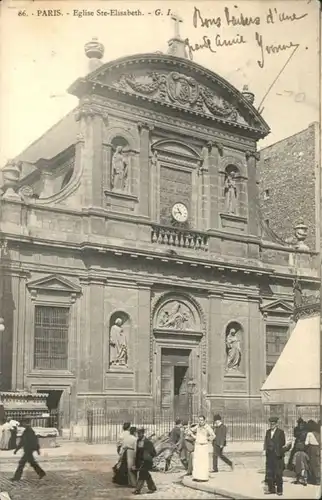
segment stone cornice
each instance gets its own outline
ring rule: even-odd
[[[240,137],[228,132],[222,132],[210,126],[186,121],[177,117],[172,117],[168,116],[164,113],[158,112],[154,110],[148,110],[127,103],[123,103],[109,99],[105,101],[105,106],[111,114],[115,113],[118,118],[123,117],[135,123],[139,120],[154,120],[154,130],[158,129],[173,132],[180,132],[180,136],[192,137],[196,138],[204,142],[209,140],[209,135],[216,137],[221,141],[224,147],[230,148],[245,153],[251,145],[255,143],[253,139],[249,139],[244,137]]]
[[[26,236],[22,237],[7,236],[8,241],[15,241],[19,243],[31,244],[37,246],[43,246],[60,249],[64,251],[68,249],[75,252],[84,253],[98,252],[101,253],[111,253],[119,257],[140,258],[151,260],[160,261],[165,263],[190,265],[192,267],[198,267],[208,269],[212,269],[217,272],[230,272],[256,276],[256,280],[265,276],[269,277],[280,278],[286,280],[292,280],[296,277],[295,273],[285,273],[276,271],[273,267],[250,266],[246,264],[232,264],[225,262],[205,259],[187,256],[171,256],[164,253],[160,253],[138,249],[126,249],[123,247],[111,246],[94,243],[85,242],[80,244],[73,244],[66,241],[61,243],[39,238],[35,239]],[[308,282],[319,283],[319,277],[304,275],[297,275],[304,282]]]

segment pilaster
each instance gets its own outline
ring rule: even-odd
[[[224,340],[222,337],[221,318],[222,314],[222,301],[223,295],[221,294],[209,293],[209,326],[207,350],[208,368],[207,367],[208,377],[208,394],[222,394],[224,389],[223,380],[224,366],[225,362],[224,353]]]
[[[219,212],[220,212],[219,205],[220,196],[219,189],[219,172],[218,174],[220,158],[223,154],[223,148],[222,144],[216,142],[214,143],[209,142],[208,147],[209,153],[208,153],[209,185],[211,188],[209,193],[210,205],[210,212],[209,229],[219,229],[220,225]]]
[[[89,379],[89,391],[103,391],[103,376],[102,378],[103,369],[104,355],[102,347],[104,344],[104,331],[103,327],[104,323],[104,281],[92,280],[89,285],[90,295],[90,327],[89,331],[90,335],[90,356]]]
[[[84,207],[99,208],[103,206],[104,196],[103,182],[104,178],[103,172],[105,167],[104,163],[103,144],[104,122],[107,122],[107,115],[100,109],[94,106],[91,99],[87,97],[83,101],[77,112],[75,117],[77,121],[80,121],[80,129],[84,139],[81,158],[83,174],[82,176],[83,188]]]
[[[151,310],[150,306],[151,302],[151,289],[148,284],[140,283],[138,285],[138,323],[137,332],[136,353],[135,360],[136,392],[141,393],[151,393],[151,376],[152,376],[150,359],[151,353],[150,345],[151,325]]]
[[[140,165],[139,174],[139,210],[141,215],[150,216],[150,206],[151,186],[150,163],[150,135],[154,127],[150,124],[142,122],[138,122],[138,128],[140,136],[140,146],[139,161]]]
[[[258,194],[257,176],[256,167],[256,163],[259,159],[259,153],[254,151],[247,151],[246,154],[248,177],[247,185],[248,203],[248,233],[252,235],[259,236],[259,230],[258,217],[257,213],[259,209]]]

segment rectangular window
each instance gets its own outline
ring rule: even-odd
[[[69,319],[69,309],[64,307],[36,306],[35,311],[34,349],[34,369],[57,370],[66,370],[68,366],[68,341]]]
[[[267,324],[266,327],[266,374],[268,375],[277,361],[285,346],[287,342],[288,338],[289,327],[286,325],[273,325]]]

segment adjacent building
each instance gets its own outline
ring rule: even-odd
[[[187,415],[189,381],[194,383],[193,404],[198,411],[255,411],[261,407],[260,389],[267,373],[267,365],[273,364],[280,347],[276,339],[287,336],[293,311],[293,281],[297,275],[304,291],[312,294],[317,287],[316,252],[304,243],[307,229],[304,224],[296,231],[294,244],[277,242],[260,216],[258,209],[258,162],[257,141],[269,134],[269,127],[253,105],[254,97],[247,89],[241,92],[220,76],[188,59],[183,41],[177,36],[169,42],[169,52],[133,55],[102,64],[103,47],[96,39],[86,45],[85,50],[91,64],[91,72],[71,85],[68,91],[79,99],[76,108],[4,168],[0,209],[1,261],[1,311],[6,327],[1,340],[1,389],[48,392],[51,408],[60,407],[70,421],[82,418],[88,408],[128,408],[141,407]]]
[[[261,159],[259,163],[259,196],[261,212],[265,221],[279,237],[285,241],[292,240],[294,227],[299,221],[304,220],[308,227],[308,233],[307,242],[310,247],[319,251],[320,245],[320,199],[321,195],[320,180],[320,123],[314,122],[305,129],[295,134],[269,146],[261,150]]]

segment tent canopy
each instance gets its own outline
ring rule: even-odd
[[[266,404],[286,404],[309,405],[321,405],[320,386],[320,315],[299,319],[288,341],[274,367],[264,383],[261,390],[262,403]]]

